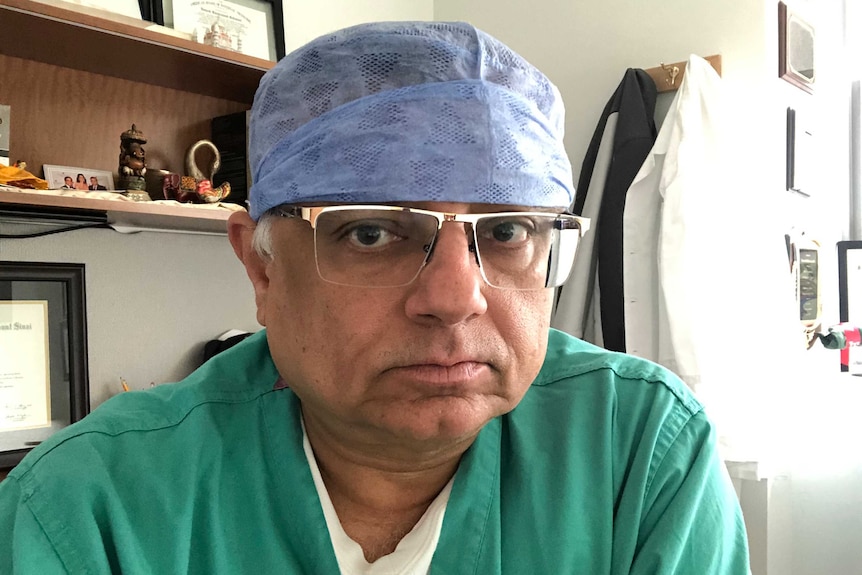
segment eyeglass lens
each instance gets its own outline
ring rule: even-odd
[[[432,250],[438,228],[438,219],[432,215],[408,211],[359,209],[325,211],[318,216],[315,227],[315,246],[318,269],[322,279],[339,284],[374,287],[392,287],[408,284],[418,275]],[[470,240],[475,246],[485,280],[492,286],[515,289],[534,289],[548,287],[549,279],[560,274],[557,260],[562,239],[578,244],[579,230],[557,229],[554,224],[557,218],[556,214],[490,215],[477,220]],[[571,266],[570,262],[563,266],[566,276]]]

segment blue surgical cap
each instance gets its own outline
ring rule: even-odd
[[[559,91],[541,72],[496,39],[466,23],[388,22],[358,25],[319,38],[286,56],[265,74],[256,93],[249,120],[249,157],[254,182],[250,192],[250,214],[255,221],[266,211],[281,204],[312,203],[368,203],[436,201],[566,208],[573,201],[572,169],[563,145],[564,109]]]

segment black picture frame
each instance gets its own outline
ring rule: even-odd
[[[51,428],[36,428],[28,430],[0,431],[0,438],[7,439],[0,450],[0,469],[9,469],[17,465],[33,447],[52,433],[81,419],[89,413],[89,390],[86,316],[85,264],[69,263],[0,261],[0,302],[41,300],[47,302],[47,318]]]
[[[164,19],[163,6],[161,0],[138,0],[141,13],[142,19],[148,21],[155,23],[159,25],[164,25]]]
[[[814,142],[814,135],[805,116],[792,107],[788,107],[786,113],[786,190],[791,191],[806,197],[810,197],[812,193],[811,183],[814,179],[814,159],[816,154]]]
[[[862,325],[862,301],[857,298],[862,298],[862,246],[862,241],[837,241],[838,265],[839,301],[839,322],[858,326]],[[841,372],[852,371],[856,374],[856,367],[861,359],[857,357],[862,350],[852,350],[848,347],[841,351]]]
[[[284,57],[286,52],[286,48],[284,34],[284,17],[283,4],[282,0],[257,0],[272,5],[273,31],[276,57],[276,61]],[[138,0],[141,11],[142,19],[153,22],[159,25],[165,25],[165,17],[163,0]]]
[[[786,190],[799,191],[799,188],[795,181],[796,142],[796,112],[794,108],[788,107],[786,111]]]

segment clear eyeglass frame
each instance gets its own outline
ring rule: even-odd
[[[590,219],[567,213],[528,211],[518,211],[466,213],[443,212],[410,207],[386,205],[349,204],[325,206],[304,206],[284,205],[273,208],[272,213],[280,217],[301,219],[309,223],[314,233],[315,257],[319,277],[326,282],[346,286],[384,288],[391,287],[402,287],[413,282],[431,259],[439,232],[446,222],[464,223],[468,229],[469,249],[474,255],[484,281],[490,286],[502,289],[531,290],[557,287],[563,284],[570,274],[579,241],[590,228]],[[388,267],[377,273],[367,274],[365,279],[345,278],[337,272],[327,271],[326,256],[321,256],[321,241],[318,237],[321,217],[327,218],[331,216],[348,217],[351,212],[373,212],[389,213],[396,217],[404,215],[432,218],[437,222],[431,235],[423,240],[422,247],[410,261],[415,264],[415,270],[399,280],[385,280],[390,274]],[[552,237],[549,246],[543,285],[536,285],[537,279],[521,280],[502,274],[509,282],[495,281],[496,276],[489,277],[488,269],[483,263],[481,246],[477,233],[483,222],[502,220],[506,218],[534,218],[549,223]],[[517,281],[528,281],[530,285],[518,285]]]

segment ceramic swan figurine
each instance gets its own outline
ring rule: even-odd
[[[187,150],[185,161],[186,175],[194,177],[198,181],[206,179],[212,181],[213,176],[217,173],[220,168],[221,160],[220,152],[210,140],[204,139],[196,142]],[[198,150],[205,147],[210,148],[214,157],[208,173],[204,174],[197,165],[196,155]]]
[[[209,140],[204,139],[196,142],[187,150],[185,161],[185,168],[186,178],[194,178],[194,193],[199,201],[207,203],[215,203],[227,197],[231,192],[230,184],[226,182],[217,187],[212,187],[212,179],[220,168],[221,160],[220,153],[215,145]],[[206,175],[198,166],[196,157],[198,150],[204,147],[210,148],[213,153],[213,160]],[[186,189],[185,184],[181,188]]]

